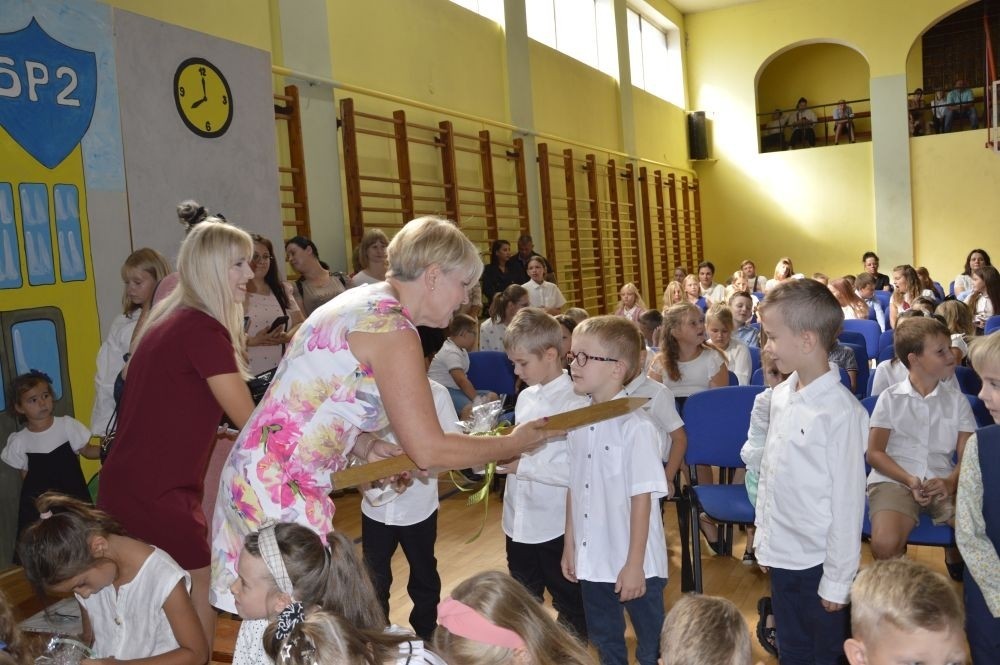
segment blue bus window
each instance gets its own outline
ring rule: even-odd
[[[19,189],[25,250],[27,258],[29,284],[34,285],[51,284],[55,282],[47,189],[44,184],[20,184]]]
[[[51,377],[55,401],[62,398],[60,351],[58,345],[55,325],[53,321],[41,319],[15,323],[11,328],[11,333],[16,375],[24,374],[33,369],[40,370]]]
[[[22,284],[18,235],[14,219],[14,205],[13,192],[10,183],[0,183],[0,289],[9,289],[20,288]]]
[[[78,190],[74,185],[54,185],[53,191],[56,215],[56,226],[59,252],[60,274],[60,279],[64,282],[85,280],[86,276],[82,245]]]

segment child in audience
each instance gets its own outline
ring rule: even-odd
[[[408,565],[407,593],[414,605],[408,619],[413,630],[422,640],[429,641],[436,626],[436,608],[440,599],[441,583],[435,555],[439,501],[437,472],[415,476],[405,491],[384,503],[380,488],[366,489],[361,505],[362,519],[361,531],[363,557],[371,573],[375,592],[384,614],[388,617],[390,592],[393,577],[391,563],[397,547],[401,546]],[[460,432],[457,414],[448,390],[438,382],[429,379],[436,414],[443,432]],[[429,366],[445,341],[441,330],[418,325],[425,363]],[[383,440],[398,443],[390,428],[377,435]]]
[[[274,640],[266,646],[265,652],[272,661],[281,665],[322,665],[338,663],[364,665],[448,665],[411,634],[394,626],[384,630],[367,630],[356,627],[340,613],[315,608],[304,611],[301,619],[293,619],[281,633],[282,638]]]
[[[734,292],[729,299],[729,306],[731,310],[735,329],[732,334],[739,340],[748,346],[760,347],[760,332],[758,328],[750,325],[756,306],[752,296],[746,292]]]
[[[931,277],[927,268],[922,266],[916,268],[916,272],[922,293],[930,292],[933,293],[933,299],[935,302],[939,302],[945,298],[943,292],[939,291],[937,286]]]
[[[679,410],[688,396],[712,387],[728,386],[728,371],[726,354],[706,342],[704,316],[698,308],[690,304],[673,305],[664,315],[661,349],[652,362],[648,373],[649,377],[667,386],[677,398]]]
[[[565,315],[570,317],[578,324],[590,316],[586,309],[578,307],[569,307],[564,313]]]
[[[614,315],[623,317],[637,324],[640,315],[646,310],[646,306],[637,287],[633,283],[629,282],[622,286],[619,295],[620,299],[614,311]]]
[[[526,289],[517,283],[508,286],[501,292],[495,295],[489,309],[490,318],[483,322],[480,328],[480,351],[503,351],[503,338],[506,327],[518,311],[530,305],[529,295]]]
[[[955,359],[951,352],[951,339],[946,327],[936,318],[923,317],[909,320],[895,332],[895,349],[898,357],[908,370],[908,377],[880,394],[870,420],[867,459],[872,468],[868,478],[869,510],[872,528],[871,549],[876,560],[903,556],[909,534],[918,523],[921,512],[929,512],[935,524],[954,523],[954,496],[958,479],[958,467],[951,461],[956,452],[960,462],[966,440],[975,429],[973,413],[966,397],[943,381],[954,375]]]
[[[737,607],[729,600],[725,598],[693,594],[686,594],[677,601],[666,616],[660,638],[661,657],[658,662],[662,665],[751,665],[750,637],[745,620]]]
[[[35,661],[36,654],[34,654],[30,644],[18,628],[14,615],[13,610],[2,591],[0,591],[0,665],[32,665]]]
[[[666,285],[663,295],[663,310],[665,310],[672,305],[684,301],[684,288],[681,282],[677,281],[672,281]]]
[[[693,274],[689,274],[684,279],[682,284],[684,291],[684,298],[682,302],[685,302],[697,306],[703,312],[707,310],[708,304],[705,298],[701,296],[701,287],[697,276]]]
[[[486,663],[498,665],[594,665],[594,661],[584,646],[552,619],[543,606],[510,576],[495,570],[479,573],[458,584],[439,607],[439,626],[434,635],[433,648],[450,665],[482,665]]]
[[[953,353],[956,357],[956,363],[961,364],[968,355],[968,343],[973,339],[975,331],[972,313],[966,304],[958,300],[946,300],[938,306],[935,312],[944,322],[951,335]]]
[[[857,295],[849,283],[845,278],[839,278],[832,281],[828,286],[829,289],[836,299],[841,307],[845,320],[850,319],[858,319],[863,320],[868,319],[869,313],[869,307],[862,298]]]
[[[812,277],[813,280],[817,281],[827,287],[829,282],[829,278],[826,274],[819,272],[815,272]]]
[[[789,257],[781,257],[775,266],[774,277],[766,282],[764,292],[766,293],[784,281],[794,278],[795,274],[792,262]]]
[[[879,561],[861,570],[851,588],[851,616],[852,638],[844,641],[843,650],[850,665],[890,665],[900,663],[917,663],[940,665],[966,663],[962,632],[963,610],[956,591],[944,577],[919,563],[905,559],[895,559],[888,561]],[[974,651],[973,663],[988,662],[976,659]]]
[[[734,320],[732,312],[728,306],[722,303],[717,303],[710,307],[706,316],[706,331],[711,345],[725,354],[727,369],[735,374],[739,385],[748,385],[752,369],[751,358],[747,345],[737,339],[733,339]]]
[[[858,359],[853,349],[838,341],[835,341],[833,348],[831,348],[828,359],[830,363],[832,363],[845,370],[848,375],[852,393],[857,393]]]
[[[70,416],[54,416],[54,394],[49,375],[33,369],[16,377],[12,383],[10,403],[16,422],[24,424],[25,428],[10,435],[0,457],[6,464],[20,471],[22,480],[18,514],[18,534],[37,520],[36,499],[47,491],[59,492],[91,504],[91,499],[79,461],[79,456],[98,460],[100,447],[87,445],[92,435],[84,425]]]
[[[967,617],[966,630],[973,663],[993,662],[1000,651],[1000,535],[1000,517],[997,513],[1000,472],[1000,426],[995,424],[979,430],[967,440],[961,464],[956,504],[956,543],[966,563],[964,578],[964,598]],[[970,362],[982,380],[983,387],[979,395],[995,422],[1000,422],[1000,333],[975,339],[970,346]]]
[[[534,256],[527,262],[527,273],[530,279],[523,286],[528,292],[531,307],[540,308],[553,315],[559,314],[566,303],[565,298],[557,285],[551,282],[545,281],[546,267],[544,259],[539,256]]]
[[[865,481],[863,457],[868,426],[868,415],[854,396],[840,384],[838,373],[829,367],[828,358],[843,320],[840,306],[826,287],[812,280],[793,280],[774,287],[760,307],[767,339],[765,349],[773,355],[779,371],[792,373],[788,379],[773,389],[769,424],[758,483],[755,547],[758,562],[770,569],[772,598],[782,663],[836,663],[843,654],[843,641],[848,631],[846,608],[851,583],[859,564]]]
[[[882,332],[886,331],[886,324],[885,313],[880,303],[874,294],[876,285],[874,277],[866,271],[857,275],[854,281],[854,286],[855,292],[873,312]]]
[[[590,641],[596,645],[603,664],[620,665],[627,663],[624,614],[627,608],[637,636],[636,660],[642,665],[655,665],[658,655],[658,636],[664,617],[663,596],[667,575],[667,554],[660,510],[653,508],[655,500],[667,494],[668,486],[660,461],[659,432],[648,416],[641,410],[568,432],[569,480],[563,572],[569,581],[580,582]],[[640,372],[641,342],[633,326],[617,317],[602,316],[586,320],[574,332],[571,352],[574,358],[571,368],[574,390],[597,405],[623,395],[623,387]]]
[[[698,277],[701,294],[709,305],[719,302],[724,302],[726,297],[724,285],[720,284],[714,282],[715,267],[713,263],[709,261],[702,261],[698,266]]]
[[[470,414],[473,400],[483,394],[488,402],[497,399],[496,394],[490,391],[476,389],[467,375],[470,366],[469,351],[475,349],[477,321],[470,316],[457,313],[452,319],[448,329],[448,337],[432,360],[428,369],[428,378],[448,389],[456,411],[466,420]]]
[[[937,302],[929,296],[921,295],[914,299],[911,305],[911,308],[922,312],[926,315],[932,315],[936,312]]]
[[[209,658],[210,650],[190,597],[190,576],[162,550],[126,536],[123,528],[110,516],[88,504],[63,494],[47,493],[36,500],[38,520],[23,533],[18,549],[26,577],[40,595],[74,595],[80,604],[85,628],[84,642],[91,643],[96,657],[123,660],[142,659],[144,664],[203,665]]]
[[[972,278],[972,290],[967,302],[969,307],[972,312],[977,335],[983,334],[986,320],[997,313],[997,307],[1000,302],[1000,273],[992,266],[984,266],[973,271]]]
[[[922,293],[915,269],[911,265],[905,264],[894,267],[892,275],[894,290],[889,303],[890,327],[895,328],[898,315],[902,312],[910,309],[915,299],[922,295],[929,295],[933,296],[933,292]]]
[[[316,607],[340,613],[358,629],[381,631],[386,627],[386,618],[377,601],[367,570],[355,551],[352,541],[340,532],[328,534],[325,547],[319,535],[307,528],[293,523],[279,523],[269,522],[257,532],[246,535],[237,565],[238,577],[231,587],[237,611],[242,618],[233,657],[234,664],[270,663],[264,656],[265,652],[283,639],[275,630],[274,621],[288,623],[289,618],[296,614],[295,607]]]
[[[659,310],[653,309],[648,309],[639,318],[638,325],[639,329],[643,336],[645,348],[650,357],[658,352],[660,344],[660,330],[662,326],[663,318],[662,314]]]
[[[908,369],[899,359],[897,354],[891,359],[880,362],[876,367],[872,382],[871,396],[879,395],[893,385],[905,380],[908,376]],[[901,314],[897,324],[897,330],[909,321],[924,318],[924,314],[920,311],[911,309]],[[953,373],[945,382],[955,389],[960,389]],[[953,353],[956,342],[953,339]]]
[[[568,370],[570,362],[568,355],[571,348],[571,339],[572,333],[578,323],[576,320],[566,314],[562,314],[555,317],[561,328],[560,357],[562,360],[564,368]]]

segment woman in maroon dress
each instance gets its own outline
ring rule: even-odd
[[[210,644],[214,635],[215,614],[208,603],[210,555],[206,520],[201,506],[205,472],[223,411],[235,427],[241,428],[254,408],[245,382],[248,374],[243,352],[243,308],[247,281],[254,275],[249,265],[254,243],[246,232],[212,217],[193,226],[181,246],[178,260],[179,286],[153,310],[140,336],[127,368],[126,386],[120,407],[116,440],[102,469],[98,505],[117,518],[130,534],[164,550],[192,575],[192,597]]]

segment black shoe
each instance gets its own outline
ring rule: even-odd
[[[766,652],[777,658],[779,656],[778,651],[776,637],[776,628],[772,627],[767,627],[767,618],[773,615],[771,602],[771,598],[766,596],[759,599],[757,606],[759,618],[756,628],[756,634],[759,642]]]

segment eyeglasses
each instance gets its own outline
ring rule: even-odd
[[[618,362],[618,359],[589,355],[582,351],[576,353],[568,352],[566,356],[566,360],[571,363],[575,361],[579,367],[583,367],[591,360],[606,362]]]
[[[272,259],[271,255],[267,254],[252,254],[252,262],[258,262],[263,261],[268,262]]]

